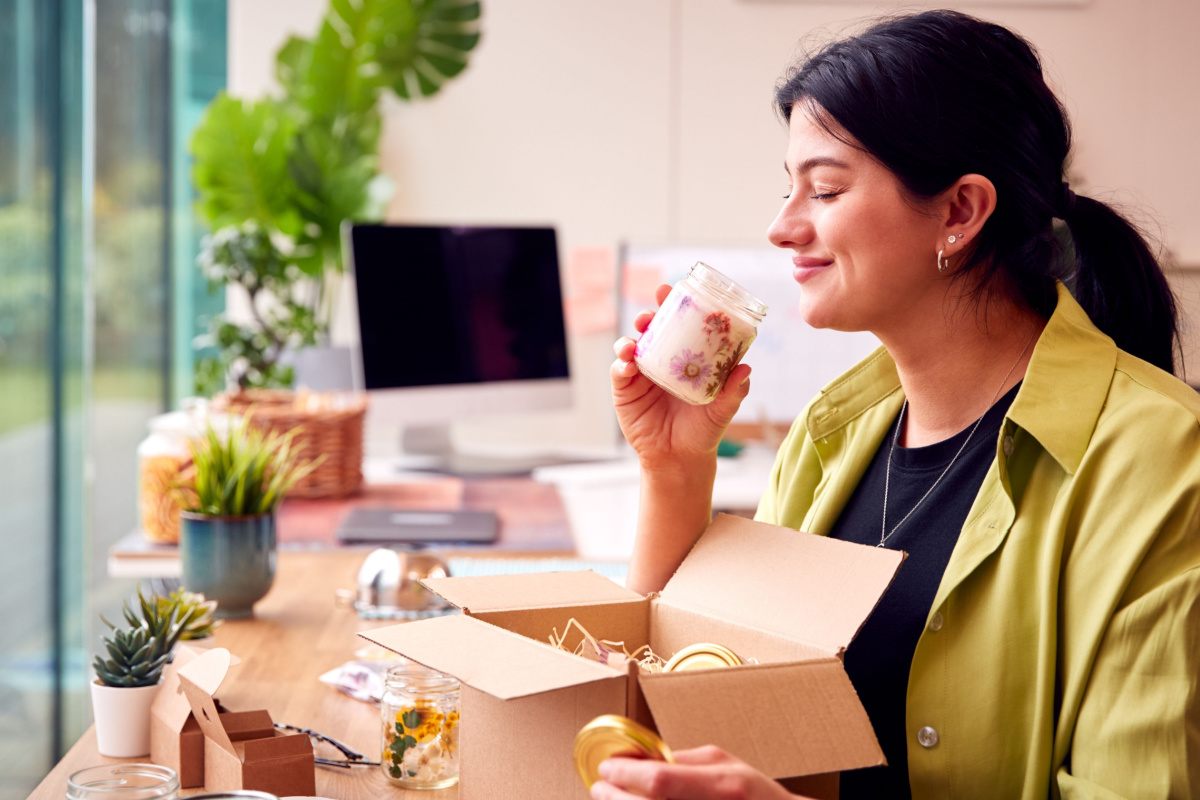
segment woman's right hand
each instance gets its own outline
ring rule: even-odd
[[[637,454],[644,467],[650,468],[715,457],[718,444],[749,390],[750,367],[740,364],[733,369],[725,385],[711,403],[704,405],[691,405],[675,397],[641,374],[634,360],[636,339],[624,336],[614,344],[616,358],[610,370],[614,405],[622,432]],[[654,316],[654,311],[644,311],[636,318],[634,324],[638,334],[644,333]],[[656,301],[661,305],[672,288],[664,283],[656,290]]]

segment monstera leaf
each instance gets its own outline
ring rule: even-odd
[[[476,0],[362,0],[356,3],[351,0],[333,0],[327,23],[337,31],[344,44],[352,40],[364,43],[369,58],[379,70],[374,79],[405,99],[436,94],[445,82],[461,73],[467,65],[470,53],[480,41],[481,4]],[[366,75],[359,74],[359,79],[369,79]]]
[[[276,76],[286,91],[286,97],[312,121],[325,121],[340,115],[364,113],[374,108],[381,85],[378,66],[371,58],[373,43],[362,30],[352,28],[339,32],[328,18],[322,24],[314,41],[292,36],[276,56]]]
[[[210,104],[191,140],[191,148],[194,158],[193,179],[199,195],[198,208],[203,217],[214,229],[252,219],[291,235],[300,233],[303,221],[294,204],[296,189],[288,168],[292,140],[296,134],[296,122],[280,103],[269,99],[246,104],[221,92]]]

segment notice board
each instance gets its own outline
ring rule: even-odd
[[[771,247],[690,246],[659,246],[624,244],[621,251],[619,290],[619,334],[633,336],[633,319],[642,310],[655,307],[654,290],[661,283],[673,284],[684,278],[695,261],[701,261],[730,277],[768,305],[768,313],[758,329],[758,336],[743,361],[753,368],[751,391],[735,419],[736,423],[790,423],[821,388],[875,349],[880,343],[871,333],[849,333],[815,329],[806,324],[799,313],[800,286],[792,279],[791,252]]]

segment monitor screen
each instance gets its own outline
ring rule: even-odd
[[[556,238],[554,228],[448,227],[405,225],[355,225],[350,230],[360,333],[362,380],[367,390],[446,386],[568,378],[568,362]]]

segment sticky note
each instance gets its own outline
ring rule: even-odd
[[[615,284],[615,263],[612,248],[603,246],[581,246],[570,249],[568,260],[568,273],[570,277],[570,286],[573,292],[583,293],[596,292],[610,292]]]
[[[624,264],[623,275],[622,296],[625,300],[639,304],[653,305],[655,300],[655,289],[664,282],[664,270],[660,265],[650,262],[631,262]]]
[[[572,333],[581,335],[616,330],[616,310],[610,294],[594,292],[567,297],[564,307],[567,328]]]

